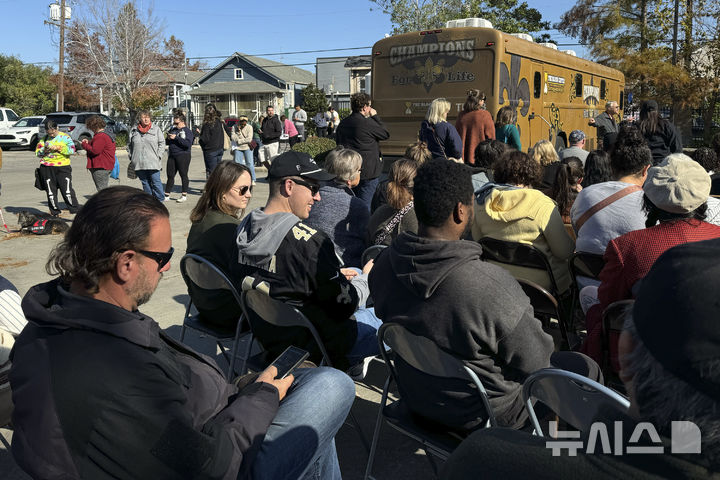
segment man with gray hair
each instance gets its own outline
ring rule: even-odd
[[[573,130],[570,134],[568,139],[570,146],[567,148],[560,151],[559,156],[561,160],[572,157],[578,158],[584,166],[587,157],[589,153],[584,147],[586,142],[586,134],[581,130]]]
[[[620,338],[621,378],[629,395],[630,407],[626,414],[618,412],[598,418],[611,437],[612,454],[597,441],[591,454],[587,437],[578,439],[583,446],[572,457],[563,449],[560,457],[553,456],[552,442],[526,433],[499,429],[488,429],[477,432],[460,445],[445,465],[441,478],[451,480],[469,478],[480,470],[488,478],[527,479],[527,472],[542,472],[542,478],[598,478],[671,479],[716,478],[720,468],[720,331],[717,327],[720,307],[714,300],[720,288],[720,263],[707,261],[720,257],[720,239],[680,245],[668,250],[657,260],[641,284],[638,295]],[[631,438],[638,431],[643,432],[639,439]]]
[[[598,141],[597,148],[600,149],[603,147],[603,140],[606,134],[613,133],[618,133],[618,125],[615,118],[619,112],[619,106],[617,102],[613,101],[607,101],[605,108],[605,112],[602,113],[593,118],[589,118],[588,125],[597,128],[597,135]]]

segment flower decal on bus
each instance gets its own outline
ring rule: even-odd
[[[521,60],[519,56],[515,55],[511,55],[510,69],[505,62],[500,62],[500,82],[499,105],[504,105],[506,100],[505,91],[507,91],[507,100],[510,106],[514,108],[518,108],[522,100],[522,106],[520,110],[520,115],[527,116],[530,105],[530,91],[528,82],[526,78],[520,79]]]

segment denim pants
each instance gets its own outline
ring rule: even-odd
[[[326,366],[312,369],[299,369],[294,372],[295,379],[265,435],[260,451],[250,467],[252,471],[251,477],[261,479],[316,479],[341,480],[341,474],[336,452],[334,438],[338,430],[342,426],[355,398],[355,386],[352,380],[341,371]]]
[[[372,199],[379,182],[379,177],[375,177],[377,178],[361,180],[359,184],[353,189],[354,195],[364,201],[367,205],[368,210],[370,210],[371,206]]]
[[[351,366],[357,364],[367,357],[374,356],[380,354],[377,337],[377,332],[383,322],[375,315],[374,308],[360,308],[353,314],[357,323],[357,337],[355,343],[346,356]]]
[[[247,166],[250,171],[252,181],[256,181],[256,177],[254,167],[253,150],[250,149],[244,150],[235,149],[234,154],[234,161],[239,164]]]
[[[160,170],[136,170],[136,174],[142,185],[144,191],[152,195],[162,202],[165,198],[161,177]]]
[[[206,169],[206,178],[208,178],[214,169],[221,160],[224,152],[223,148],[218,150],[214,151],[203,150],[203,157]]]

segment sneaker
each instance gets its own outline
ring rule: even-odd
[[[187,201],[187,195],[180,195],[182,196],[177,199],[176,200],[177,203],[181,203]]]
[[[256,181],[254,180],[252,180],[252,184],[253,186],[256,185]]]
[[[347,375],[351,377],[355,381],[362,381],[365,377],[367,373],[370,364],[375,358],[375,356],[370,356],[365,358],[359,363],[352,366],[346,371]]]

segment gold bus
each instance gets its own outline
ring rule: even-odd
[[[487,94],[486,108],[494,119],[499,108],[509,105],[515,108],[522,149],[526,151],[541,139],[548,139],[558,148],[565,148],[570,131],[580,129],[587,133],[586,149],[593,150],[597,144],[595,129],[588,125],[588,119],[603,112],[607,101],[618,101],[622,113],[625,82],[623,74],[616,70],[575,56],[573,51],[559,51],[551,44],[537,44],[527,35],[509,35],[492,28],[472,27],[447,28],[397,35],[378,41],[372,49],[372,102],[390,133],[390,139],[381,143],[381,150],[386,157],[401,156],[408,145],[416,141],[420,125],[432,100],[443,96],[452,104],[448,119],[453,125],[470,89],[475,88]],[[477,24],[486,20],[466,18],[466,23]]]

